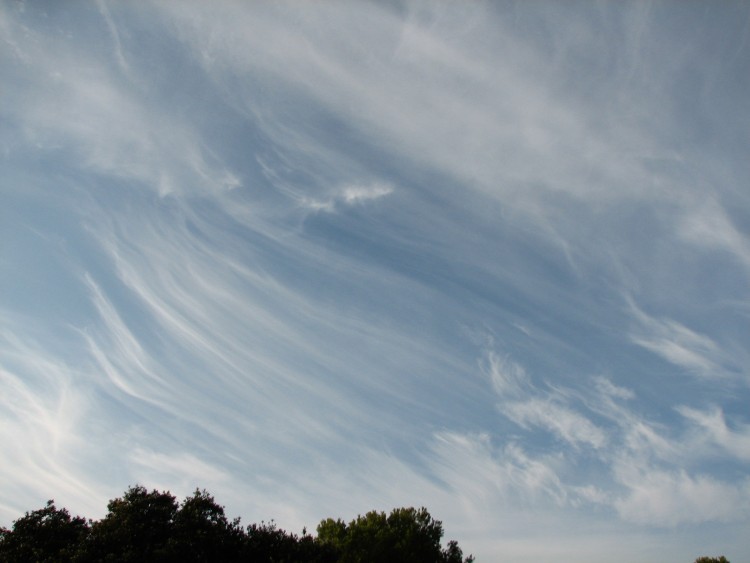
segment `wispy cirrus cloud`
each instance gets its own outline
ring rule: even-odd
[[[701,410],[685,406],[678,406],[677,411],[686,419],[695,424],[698,434],[692,438],[693,447],[707,447],[711,451],[717,448],[738,459],[746,461],[750,458],[750,425],[741,423],[732,428],[727,425],[726,417],[721,409],[715,406],[709,409]]]
[[[73,501],[78,509],[99,510],[95,499],[103,495],[99,484],[83,477],[83,467],[90,460],[86,432],[93,409],[91,392],[81,382],[82,369],[45,352],[39,344],[17,334],[17,329],[11,329],[7,322],[17,318],[10,312],[4,310],[0,338],[0,380],[2,384],[0,438],[3,445],[3,462],[0,466],[0,474],[5,481],[14,483],[18,493],[18,500],[4,498],[0,506],[3,519],[15,518],[30,508],[20,504],[19,500],[33,498],[38,504],[52,497],[65,501]]]
[[[8,64],[14,77],[4,94],[18,113],[6,116],[20,133],[10,144],[16,150],[21,150],[22,144],[52,155],[67,156],[78,168],[137,182],[142,186],[156,190],[161,196],[198,189],[231,189],[241,184],[239,178],[220,164],[213,153],[208,151],[189,122],[176,118],[167,100],[153,98],[154,93],[144,86],[145,76],[133,77],[131,73],[119,72],[128,69],[134,73],[142,71],[125,66],[119,39],[107,5],[102,1],[99,5],[110,32],[115,34],[120,71],[111,67],[107,59],[82,48],[74,41],[19,25],[6,28],[6,41],[17,46],[16,55]],[[147,99],[155,100],[155,104],[143,103]],[[81,16],[92,19],[91,14]]]
[[[390,195],[394,190],[393,186],[389,184],[381,182],[367,184],[355,184],[345,186],[334,191],[333,195],[329,199],[323,200],[309,199],[304,197],[300,200],[304,206],[316,211],[320,211],[335,212],[338,203],[346,206],[361,205],[381,198]]]
[[[729,483],[718,480],[706,475],[689,476],[684,470],[666,471],[656,468],[631,467],[628,463],[623,463],[616,468],[617,480],[628,488],[628,493],[614,503],[622,519],[642,524],[665,526],[674,526],[687,523],[693,524],[709,521],[727,521],[745,517],[750,507],[750,482]]]
[[[683,218],[679,226],[678,234],[685,240],[697,246],[709,249],[721,250],[731,255],[747,269],[750,265],[750,237],[734,224],[727,211],[721,203],[712,198],[708,198],[704,201],[698,201],[690,211]]]
[[[716,343],[710,338],[694,331],[680,323],[670,319],[660,319],[649,316],[631,303],[631,312],[639,326],[631,335],[633,342],[655,353],[669,362],[685,369],[695,375],[709,377],[719,377],[726,374],[724,354]]]
[[[546,429],[573,446],[586,445],[596,448],[602,447],[606,440],[604,432],[584,416],[557,403],[550,399],[533,399],[523,402],[512,402],[504,404],[501,408],[503,414],[521,426],[527,428],[535,426]]]
[[[566,398],[553,389],[547,392],[536,389],[523,367],[507,357],[503,358],[490,351],[486,364],[494,388],[500,397],[499,411],[515,423],[526,429],[537,427],[550,432],[571,446],[587,445],[594,448],[600,448],[606,443],[606,437],[604,431],[582,414],[568,407]]]
[[[728,429],[720,412],[707,413],[681,406],[675,408],[702,430],[697,434],[687,425],[677,431],[651,421],[633,409],[635,393],[601,377],[596,378],[591,387],[576,390],[557,387],[546,391],[535,387],[522,367],[508,358],[499,361],[496,353],[490,351],[486,365],[489,377],[500,400],[497,410],[525,431],[543,430],[574,449],[557,448],[559,457],[554,465],[540,465],[522,455],[537,470],[544,468],[545,482],[554,483],[559,502],[572,505],[588,504],[609,506],[628,522],[671,527],[690,522],[724,521],[745,517],[750,501],[747,484],[730,482],[699,472],[691,473],[685,467],[712,458],[717,447],[743,461],[747,456],[744,426],[735,431]],[[576,482],[570,479],[572,468],[588,455],[593,455],[609,475],[606,480]],[[579,451],[578,445],[591,446],[589,453]],[[517,437],[508,444],[509,451],[514,451]],[[592,416],[600,419],[596,425],[592,421]],[[614,486],[624,489],[618,493]],[[520,377],[524,385],[517,384]]]

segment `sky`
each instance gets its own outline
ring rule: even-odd
[[[0,11],[0,526],[52,499],[75,514],[101,518],[108,502],[136,483],[183,497],[202,487],[246,523],[272,520],[296,534],[330,516],[349,519],[373,509],[424,505],[477,561],[690,562],[700,555],[725,555],[734,563],[750,560],[750,37],[750,4],[741,1],[323,2],[1,1]]]

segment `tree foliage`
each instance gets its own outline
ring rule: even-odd
[[[44,508],[29,512],[14,522],[12,530],[0,528],[0,560],[5,561],[64,562],[71,561],[75,555],[79,544],[87,537],[90,530],[88,522],[82,517],[71,517],[66,509],[57,509],[51,499]]]
[[[122,497],[109,501],[107,514],[99,521],[88,521],[80,517],[71,517],[67,510],[56,508],[52,500],[44,508],[28,513],[14,522],[12,529],[0,528],[0,561],[12,563],[39,562],[143,562],[156,561],[197,563],[213,561],[232,562],[285,563],[300,562],[311,563],[366,562],[463,563],[474,558],[463,559],[462,551],[453,540],[444,550],[439,543],[443,535],[442,522],[433,519],[426,509],[396,508],[388,515],[381,512],[369,512],[347,524],[340,520],[327,519],[319,522],[317,538],[304,531],[301,536],[281,530],[273,521],[242,527],[239,518],[230,521],[222,508],[206,490],[197,490],[180,504],[170,492],[150,491],[139,485],[128,489]]]
[[[694,563],[731,563],[722,555],[718,557],[713,557],[703,556],[696,559]]]
[[[103,519],[93,524],[85,548],[85,560],[132,562],[167,559],[170,554],[170,543],[174,530],[174,523],[178,510],[176,499],[169,493],[156,491],[148,492],[144,487],[136,486],[129,489],[122,498],[111,500],[108,504],[108,513]]]
[[[396,563],[400,562],[429,563],[443,562],[450,563],[463,563],[463,554],[456,542],[450,542],[446,549],[442,549],[440,542],[443,535],[442,522],[433,519],[425,508],[397,508],[387,515],[383,512],[372,511],[358,517],[347,524],[340,520],[327,519],[321,522],[317,529],[319,542],[334,546],[342,563]],[[474,561],[471,556],[465,561]]]

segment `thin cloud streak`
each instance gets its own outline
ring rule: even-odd
[[[715,342],[704,335],[699,334],[685,326],[670,319],[656,319],[647,315],[631,303],[631,311],[640,326],[638,331],[631,336],[633,342],[661,356],[669,362],[686,369],[695,375],[709,377],[718,377],[727,374],[723,367],[723,354]]]

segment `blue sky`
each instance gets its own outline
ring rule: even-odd
[[[73,512],[99,518],[108,501],[136,482],[184,496],[203,486],[247,522],[273,519],[296,533],[328,516],[351,518],[368,510],[423,504],[479,561],[691,561],[699,555],[724,553],[732,562],[750,558],[750,338],[750,6],[743,2],[344,2],[290,3],[100,2],[3,2],[0,6],[0,450],[0,524],[53,498]]]

